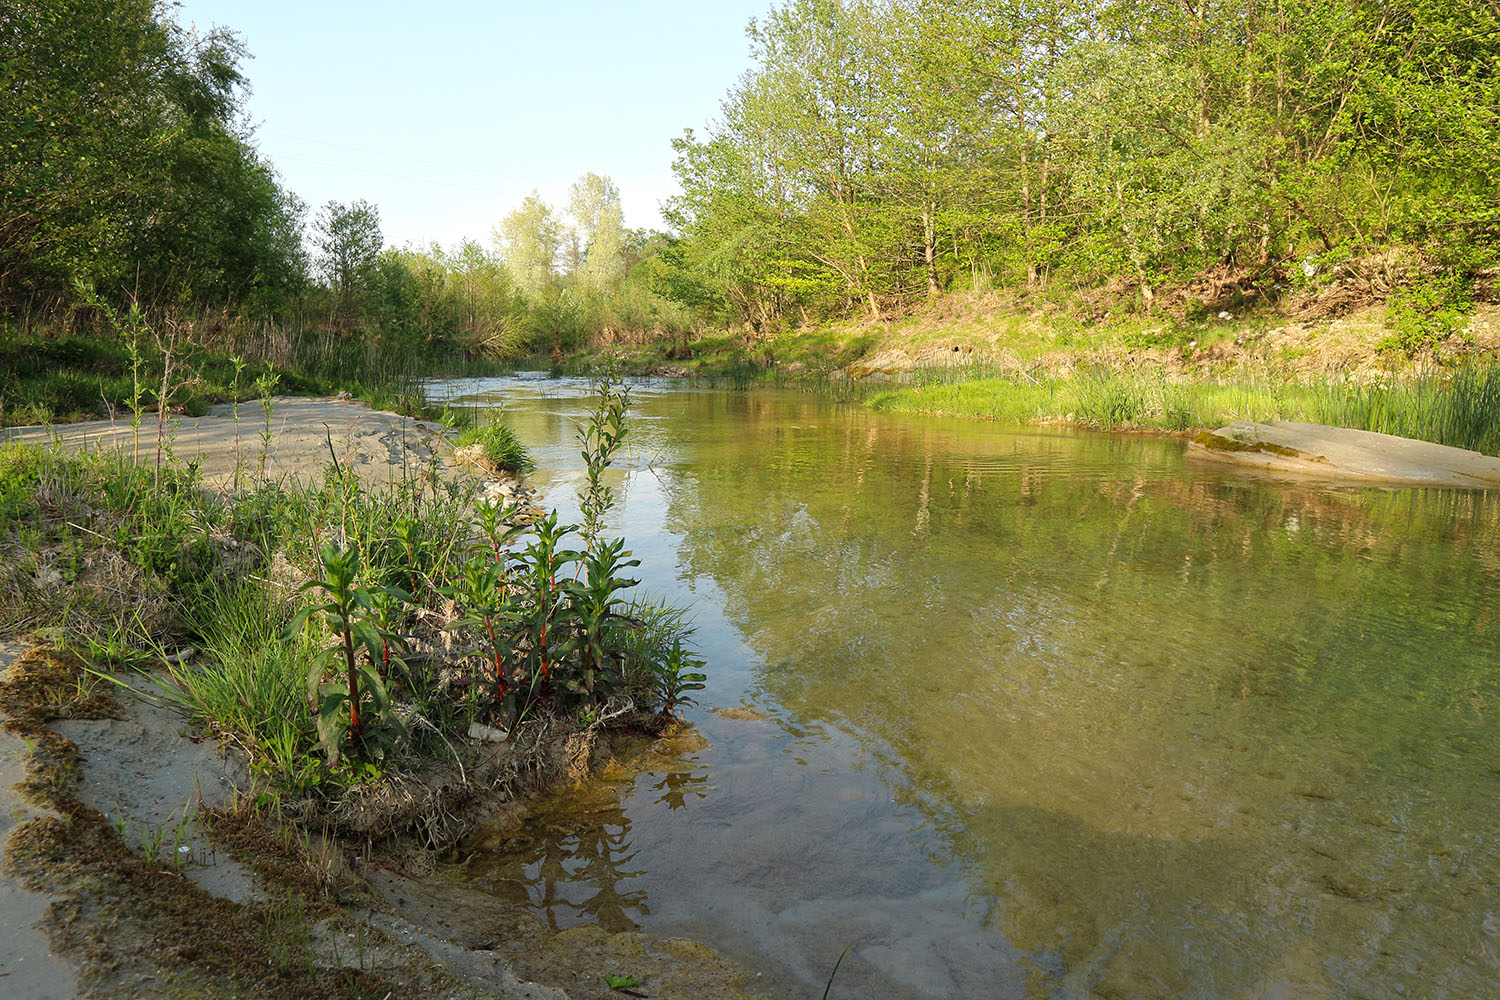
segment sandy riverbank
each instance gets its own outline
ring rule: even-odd
[[[8,428],[0,432],[0,439],[42,444],[55,440],[69,450],[117,449],[136,456],[143,464],[155,463],[159,450],[183,461],[198,461],[206,487],[221,488],[261,475],[272,481],[311,482],[322,477],[323,469],[336,459],[343,467],[354,469],[366,486],[379,486],[422,475],[431,465],[440,470],[451,460],[451,451],[443,446],[445,431],[441,424],[369,409],[361,400],[342,398],[281,397],[272,398],[269,420],[257,401],[232,404],[216,405],[202,416],[171,415],[161,429],[154,414],[144,414],[138,429],[127,419],[98,420],[47,427]]]

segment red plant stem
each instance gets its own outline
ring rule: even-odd
[[[556,586],[555,579],[555,572],[549,578],[548,616],[543,618],[541,647],[542,657],[542,678],[543,698],[549,697],[550,692],[550,658],[548,650],[548,620],[550,616]]]
[[[347,666],[347,680],[351,710],[350,730],[353,736],[358,739],[360,728],[360,705],[358,681],[351,633],[346,624],[343,634]]]
[[[504,676],[502,659],[500,654],[498,642],[490,615],[484,615],[483,619],[485,623],[491,640],[496,672],[496,701],[503,701],[506,693],[506,685]]]

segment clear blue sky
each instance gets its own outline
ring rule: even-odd
[[[570,2],[349,2],[345,0],[182,0],[176,13],[180,23],[232,28],[253,56],[243,66],[253,87],[248,107],[261,151],[312,209],[332,199],[348,202],[361,197],[378,205],[387,243],[452,243],[467,235],[487,241],[491,228],[536,187],[547,201],[564,208],[570,183],[587,170],[610,176],[621,190],[628,226],[660,226],[658,203],[673,192],[670,139],[717,116],[720,100],[750,62],[743,27],[770,6],[770,0],[574,0]]]

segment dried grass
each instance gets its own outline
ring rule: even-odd
[[[372,841],[411,836],[431,851],[452,848],[477,826],[518,800],[537,796],[562,783],[583,781],[613,757],[613,750],[622,740],[651,733],[650,717],[624,698],[612,702],[592,725],[551,715],[522,722],[502,744],[466,740],[449,758],[427,760],[411,771],[390,770],[377,781],[350,786],[331,798],[305,800],[298,806],[289,806],[306,825],[323,825],[344,836]]]

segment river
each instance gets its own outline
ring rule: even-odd
[[[1500,716],[1500,495],[1475,491],[1354,489],[1287,483],[1189,461],[1176,440],[880,414],[789,391],[723,392],[649,380],[635,385],[627,453],[617,463],[612,529],[626,537],[649,593],[691,608],[711,684],[689,717],[709,743],[674,768],[637,776],[606,806],[552,816],[516,849],[473,862],[471,884],[553,923],[690,935],[760,971],[768,994],[816,997],[847,946],[831,997],[1480,997],[1500,994]],[[587,380],[519,376],[435,385],[434,396],[499,408],[540,463],[533,480],[548,504],[574,510],[582,474],[575,429],[592,404]]]

